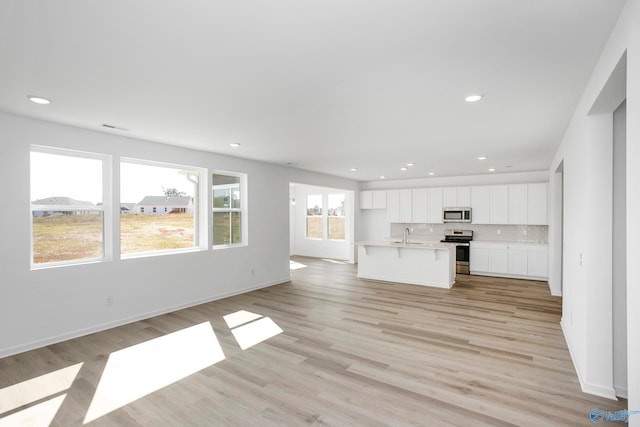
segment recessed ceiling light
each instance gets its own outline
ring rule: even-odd
[[[36,96],[30,96],[32,95],[26,97],[33,102],[37,104],[44,105],[50,104],[52,102],[48,99]]]
[[[465,98],[465,101],[471,103],[476,102],[482,99],[483,97],[483,95],[477,94],[473,94],[475,95],[470,95]]]
[[[430,172],[427,174],[431,176],[435,175],[435,172]]]
[[[385,179],[385,177],[386,176],[382,175],[378,178],[383,179]]]
[[[494,172],[497,170],[494,168],[489,168],[488,171],[490,172]]]
[[[406,166],[408,167],[412,167],[416,164],[414,163],[407,163]]]
[[[480,156],[476,158],[479,160],[485,160],[488,158],[485,156]]]
[[[241,146],[241,144],[237,143],[230,143],[230,145],[229,143],[230,147],[235,148],[237,148]]]
[[[400,170],[402,171],[406,171],[409,169],[406,167],[401,167]]]
[[[357,168],[351,168],[349,169],[352,173],[353,172],[357,171]]]

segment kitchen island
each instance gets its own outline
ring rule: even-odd
[[[390,241],[364,241],[358,243],[358,260],[357,277],[362,278],[444,288],[451,288],[456,279],[456,264],[455,245],[447,243],[431,242],[416,242],[406,243]]]

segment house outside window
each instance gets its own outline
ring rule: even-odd
[[[120,252],[123,257],[145,256],[150,254],[185,251],[200,247],[199,233],[202,227],[197,208],[199,201],[200,183],[204,174],[201,168],[190,166],[168,164],[137,159],[122,159],[120,166],[120,204],[132,204],[133,208],[129,214],[120,216]]]
[[[67,265],[102,260],[109,257],[111,248],[110,231],[111,217],[108,203],[109,198],[104,195],[109,192],[110,183],[106,177],[110,171],[110,156],[39,146],[32,146],[30,156],[31,243],[31,263],[33,268],[48,266]]]
[[[212,176],[212,187],[213,247],[222,247],[236,245],[246,245],[247,222],[246,219],[246,175],[228,172],[214,172]]]

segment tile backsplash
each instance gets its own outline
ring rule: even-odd
[[[489,241],[527,243],[548,243],[548,226],[528,225],[488,225],[466,224],[432,224],[406,223],[392,223],[390,229],[390,238],[402,238],[404,229],[408,227],[412,230],[410,238],[416,241],[431,241],[444,239],[444,229],[464,229],[473,231],[473,239],[477,241]]]

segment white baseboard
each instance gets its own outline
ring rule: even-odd
[[[564,338],[568,348],[572,362],[578,378],[582,392],[594,395],[612,400],[617,401],[616,392],[612,387],[603,386],[586,382],[581,371],[576,363],[575,354],[571,347],[570,341],[567,339],[567,335],[564,323],[564,316],[560,323]]]
[[[21,353],[65,341],[127,324],[161,315],[206,303],[226,298],[264,288],[284,283],[290,281],[290,277],[281,279],[260,284],[239,290],[228,292],[181,304],[164,308],[133,316],[77,330],[8,348],[0,349],[0,358],[2,358]]]
[[[625,386],[615,386],[615,384],[614,383],[614,387],[616,395],[616,396],[621,398],[628,399],[628,388]]]
[[[470,275],[474,275],[492,277],[508,278],[528,280],[539,281],[548,281],[548,277],[538,276],[528,276],[509,274],[505,274],[489,272],[470,271]]]

